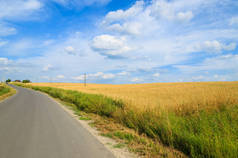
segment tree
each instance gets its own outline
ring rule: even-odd
[[[13,82],[21,82],[21,80],[16,80]]]
[[[7,83],[11,82],[11,79],[7,79],[6,82]]]
[[[22,83],[31,83],[31,81],[29,80],[23,80]]]

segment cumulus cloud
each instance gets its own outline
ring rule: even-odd
[[[193,65],[180,65],[174,66],[179,69],[179,74],[182,74],[182,77],[187,78],[184,80],[189,81],[226,81],[237,80],[237,76],[238,72],[237,68],[238,66],[238,55],[228,54],[226,55],[222,55],[208,58],[201,62]]]
[[[232,17],[229,21],[229,25],[237,25],[238,27],[238,16],[234,16],[236,17]]]
[[[136,35],[141,35],[141,34],[149,36],[148,33],[152,36],[154,32],[161,33],[168,29],[170,31],[176,29],[176,27],[180,27],[188,23],[198,14],[202,11],[202,9],[208,6],[212,6],[218,0],[205,1],[207,0],[196,0],[192,1],[184,0],[171,1],[165,0],[153,0],[149,3],[142,0],[138,1],[132,6],[128,9],[124,10],[119,9],[119,10],[109,12],[102,21],[102,25],[105,29],[115,33],[116,32],[126,34]]]
[[[104,79],[111,79],[115,77],[115,75],[113,74],[105,74],[101,77]]]
[[[0,57],[0,68],[1,74],[0,72],[0,77],[3,77],[4,75],[4,73],[14,73],[19,72],[18,69],[19,71],[19,66],[23,66],[22,65],[18,65],[18,63],[14,62],[12,62],[14,61],[7,58]]]
[[[127,34],[136,36],[150,32],[152,32],[159,27],[157,22],[153,17],[149,15],[149,11],[146,11],[146,6],[144,2],[145,1],[137,1],[132,7],[126,10],[122,10],[112,11],[107,14],[101,24],[106,30],[113,32],[117,32],[121,34]]]
[[[134,82],[140,83],[138,82],[143,82],[143,79],[136,77],[134,78],[133,78],[129,81]]]
[[[160,73],[155,73],[154,72],[153,77],[159,77],[160,75]]]
[[[0,37],[3,36],[15,35],[17,33],[17,29],[9,23],[11,22],[9,21],[16,20],[24,20],[33,19],[36,17],[34,16],[29,16],[32,15],[38,11],[43,7],[43,3],[38,0],[16,0],[18,1],[12,0],[0,0]]]
[[[115,77],[115,75],[111,73],[108,73],[98,72],[94,74],[89,74],[88,77],[91,77],[101,79],[99,78],[106,79],[111,79]]]
[[[48,71],[54,67],[50,64],[49,64],[45,66],[44,66],[42,70],[44,71]]]
[[[17,32],[16,28],[13,27],[6,23],[0,21],[0,36],[4,36],[13,35],[17,33]]]
[[[193,17],[194,16],[192,12],[190,11],[186,11],[188,12],[181,12],[177,13],[177,19],[180,21],[190,21]]]
[[[89,79],[93,80],[91,79],[95,80],[99,79],[103,79],[107,80],[108,79],[112,79],[116,77],[116,74],[108,73],[98,72],[96,73],[91,73],[86,75],[87,80],[88,79]],[[85,75],[79,75],[81,76],[72,77],[72,79],[77,80],[83,80],[85,79]]]
[[[117,74],[117,75],[122,76],[130,75],[129,74],[129,72],[123,71],[118,73]]]
[[[186,21],[190,21],[193,17],[194,16],[191,10],[186,10],[190,8],[187,5],[191,5],[191,2],[187,2],[187,4],[186,3],[186,2],[182,0],[169,2],[164,0],[154,0],[151,6],[149,6],[150,12],[151,10],[151,15],[157,18],[157,19],[172,20]]]
[[[218,71],[220,70],[222,72],[232,71],[237,72],[238,62],[238,55],[226,54],[227,55],[222,55],[214,57],[211,57],[206,59],[202,62],[198,64],[190,65],[178,65],[174,67],[178,68],[178,69],[183,72],[192,73],[190,72],[198,73],[202,71]]]
[[[66,77],[63,75],[58,75],[57,74],[56,79],[64,79]]]
[[[117,57],[122,57],[125,53],[130,51],[131,49],[126,43],[126,39],[123,37],[119,37],[119,38],[114,36],[108,35],[99,35],[101,36],[96,36],[93,40],[91,44],[91,48],[95,51],[99,52],[101,55],[106,56],[110,58]]]
[[[0,13],[0,18],[3,19],[20,19],[24,18],[24,20],[26,20],[25,18],[32,14],[33,12],[38,10],[42,8],[43,7],[43,3],[42,3],[38,0],[16,0],[18,1],[12,0],[0,0],[0,8],[1,12]]]
[[[48,76],[40,76],[40,78],[49,80],[51,78]]]
[[[102,55],[110,57],[114,57],[126,54],[130,55],[130,59],[144,59],[145,61],[150,60],[151,63],[157,59],[157,63],[168,63],[178,61],[186,57],[177,54],[187,53],[191,53],[192,48],[187,48],[190,43],[190,39],[182,39],[183,37],[181,35],[181,40],[177,38],[179,34],[184,31],[185,27],[183,27],[193,19],[196,15],[194,10],[194,6],[198,6],[202,4],[205,0],[199,0],[203,2],[188,2],[184,0],[174,1],[154,0],[150,3],[146,3],[143,1],[138,1],[128,9],[124,10],[118,10],[109,12],[102,20],[101,25],[105,31],[102,37],[98,36],[94,38],[94,41],[92,45],[93,50],[98,52]],[[102,42],[103,36],[108,34],[109,31],[110,37],[107,41],[115,41],[115,37],[121,41],[121,38],[126,38],[126,40],[123,40],[123,44],[118,42],[113,43],[107,42]],[[142,58],[145,54],[151,58],[149,59]],[[108,46],[101,44],[102,43],[108,43]],[[167,59],[167,61],[162,61],[163,59]],[[132,53],[124,53],[129,51]],[[179,26],[182,29],[178,29]],[[98,43],[96,47],[95,43]]]
[[[199,51],[204,51],[210,53],[221,53],[223,51],[231,51],[236,49],[236,43],[232,43],[228,44],[227,45],[220,42],[216,40],[212,41],[206,41],[196,46],[195,47],[196,50]]]
[[[65,47],[65,51],[69,54],[72,55],[76,55],[76,52],[74,51],[76,51],[74,47],[70,46],[66,46],[68,47]]]
[[[33,53],[28,51],[32,49],[33,48],[37,48],[38,46],[34,43],[35,41],[28,39],[21,39],[17,41],[15,41],[10,43],[9,41],[8,46],[9,47],[4,48],[4,50],[8,55],[15,56],[23,56],[29,53]]]
[[[142,26],[143,27],[141,23],[137,22],[127,22],[121,25],[122,24],[113,24],[108,26],[107,29],[110,31],[123,33],[127,34],[138,35],[141,33]]]
[[[201,75],[199,76],[194,76],[193,75],[192,80],[196,81],[200,81],[205,79],[205,76]]]
[[[9,58],[0,58],[0,65],[6,65],[10,63],[11,62],[7,59]]]
[[[123,11],[125,10],[121,10],[113,11],[109,12],[105,17],[105,18],[103,22],[103,24],[106,24],[118,21],[124,21],[128,19],[134,18],[143,11],[144,7],[144,1],[137,1],[132,7],[127,10]]]
[[[83,75],[78,76],[72,77],[73,80],[77,80],[80,81],[85,79],[85,76]]]

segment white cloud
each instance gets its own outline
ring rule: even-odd
[[[214,77],[215,78],[219,78],[219,75],[215,74]]]
[[[0,36],[4,36],[13,35],[17,33],[16,27],[15,29],[14,27],[7,25],[9,24],[4,23],[0,21]]]
[[[87,76],[91,77],[101,79],[99,78],[106,79],[111,79],[115,77],[115,75],[110,73],[106,73],[106,74],[102,72],[98,72],[94,74],[90,74]]]
[[[35,45],[33,42],[35,41],[28,39],[20,39],[22,40],[15,41],[11,43],[10,43],[7,45],[9,46],[4,49],[7,53],[8,55],[17,56],[22,56],[33,52],[29,52],[29,50],[33,48],[37,48],[38,46],[39,45]]]
[[[97,79],[95,80],[99,79],[103,79],[107,80],[108,79],[112,79],[116,77],[116,75],[111,73],[110,73],[96,72],[98,73],[94,73],[86,74],[86,78],[89,79]],[[77,80],[83,80],[85,79],[85,75],[79,75],[81,76],[72,77],[72,79]]]
[[[98,72],[94,74],[90,74],[87,76],[92,77],[99,77],[104,75],[104,73],[102,72]]]
[[[117,75],[122,76],[130,75],[129,74],[129,73],[125,71],[124,71],[117,73]]]
[[[9,64],[10,60],[9,62],[8,58],[0,58],[0,65],[5,65]]]
[[[38,12],[43,6],[43,3],[38,0],[0,0],[0,36],[6,36],[13,35],[17,33],[17,29],[13,26],[10,25],[10,21],[15,20],[23,20],[25,21],[31,19],[35,19],[39,17],[33,15]]]
[[[41,76],[40,78],[49,80],[51,78],[48,76]]]
[[[160,75],[160,73],[155,73],[154,72],[153,77],[159,77]]]
[[[25,18],[32,14],[33,12],[38,10],[42,8],[43,6],[43,4],[38,0],[4,0],[0,0],[0,10],[1,10],[0,14],[0,18],[3,19],[9,18],[12,19],[22,19],[27,20]]]
[[[226,54],[228,55],[222,55],[215,57],[208,58],[206,59],[202,62],[198,64],[190,66],[191,65],[184,65],[174,66],[177,68],[181,71],[183,72],[190,73],[198,73],[202,71],[212,71],[210,72],[217,71],[225,72],[229,71],[233,71],[237,72],[238,62],[238,55]]]
[[[111,79],[115,77],[115,75],[113,74],[105,74],[101,77],[104,79]]]
[[[0,71],[9,72],[11,72],[13,70],[9,67],[0,67]]]
[[[177,19],[181,21],[190,21],[193,17],[194,16],[192,12],[190,11],[186,11],[188,12],[179,12],[177,15]]]
[[[153,32],[154,31],[159,27],[157,22],[154,18],[150,16],[145,4],[144,1],[137,1],[132,7],[126,10],[122,10],[112,11],[107,14],[101,24],[105,29],[112,32],[113,33],[117,32],[122,34],[126,34],[138,36],[138,35],[145,34],[149,32]]]
[[[76,54],[75,50],[76,51],[74,47],[70,46],[66,46],[68,47],[65,47],[65,51],[69,54],[71,55],[75,55]]]
[[[141,33],[142,27],[143,27],[141,23],[137,22],[127,22],[122,25],[118,24],[113,24],[108,26],[107,29],[114,32],[114,31],[123,33],[127,34],[138,35]]]
[[[231,51],[235,50],[237,45],[235,44],[237,43],[231,43],[227,45],[223,45],[223,49],[227,51]]]
[[[0,39],[0,47],[1,47],[7,44],[9,42],[7,41],[1,41]]]
[[[64,79],[66,77],[63,75],[57,75],[56,78],[59,79]]]
[[[131,82],[139,82],[137,83],[142,82],[143,82],[143,79],[135,77],[136,78],[131,79]]]
[[[126,43],[126,39],[124,37],[120,37],[118,38],[114,36],[108,35],[99,35],[101,36],[96,36],[93,40],[91,44],[91,48],[96,51],[100,53],[102,55],[109,57],[116,57],[121,56],[127,52],[131,50],[131,49]]]
[[[204,51],[210,53],[221,53],[223,51],[231,51],[236,49],[236,43],[231,43],[227,45],[225,44],[223,44],[216,40],[212,41],[206,41],[201,44],[195,46],[195,50],[198,51]]]
[[[81,76],[72,77],[73,80],[80,80],[78,81],[83,80],[85,79],[85,76],[83,75],[79,75]]]
[[[123,10],[112,11],[107,14],[103,22],[103,24],[108,23],[114,22],[116,21],[127,20],[129,18],[133,18],[137,16],[143,11],[144,7],[144,1],[137,1],[132,7],[127,10],[123,11]]]
[[[192,80],[196,81],[200,81],[205,79],[205,77],[201,75],[200,76],[196,76],[192,77]]]
[[[201,1],[203,0],[196,0],[193,2],[188,1],[184,0],[172,1],[169,2],[165,0],[154,0],[151,6],[148,7],[149,10],[151,15],[152,16],[156,17],[156,18],[161,20],[178,21],[176,20],[183,21],[190,21],[194,16],[193,12],[189,9],[193,9],[193,6],[197,6],[197,7],[202,3]]]
[[[204,0],[194,0],[190,1],[186,0],[178,0],[174,1],[162,0],[153,0],[149,3],[145,3],[145,1],[141,0],[136,2],[133,6],[128,9],[124,10],[118,10],[109,12],[105,17],[102,22],[102,26],[107,30],[111,31],[113,33],[117,32],[119,33],[137,35],[143,34],[149,36],[150,35],[154,36],[156,34],[165,33],[165,31],[173,32],[177,27],[181,27],[185,25],[191,21],[198,14],[203,11],[203,9],[210,5],[211,8],[218,0],[212,0],[208,1]]]
[[[237,25],[238,27],[238,16],[234,16],[236,17],[232,17],[229,21],[229,25]]]
[[[44,71],[48,71],[54,67],[50,64],[49,64],[45,66],[44,66],[42,70]]]
[[[129,55],[126,57],[133,59],[143,59],[143,56],[149,56],[149,58],[144,59],[145,61],[149,60],[152,62],[160,63],[161,65],[166,64],[173,62],[174,63],[178,62],[187,58],[187,56],[181,54],[191,53],[193,49],[189,48],[191,40],[187,38],[183,39],[183,37],[181,34],[181,39],[178,39],[179,35],[184,31],[192,18],[196,16],[197,12],[197,8],[193,6],[200,6],[206,0],[196,0],[196,2],[189,2],[184,0],[174,1],[154,0],[150,3],[146,3],[143,1],[137,1],[133,6],[128,9],[124,10],[120,10],[109,12],[102,21],[101,25],[105,31],[105,36],[109,32],[111,37],[115,37],[118,39],[127,37],[122,44],[117,44],[116,48],[113,42],[113,44],[109,42],[103,42],[96,37],[98,42],[97,46],[92,45],[93,50],[98,52],[102,55],[112,57],[119,56],[125,54]],[[108,43],[107,47],[106,45],[100,43]],[[114,39],[110,39],[109,41],[114,41]],[[132,53],[124,53],[128,51]],[[185,22],[187,23],[180,23]]]

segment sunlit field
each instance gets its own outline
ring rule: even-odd
[[[224,105],[229,105],[238,104],[238,82],[195,82],[193,83],[163,83],[141,84],[112,85],[108,84],[88,84],[85,88],[84,84],[78,83],[32,83],[32,85],[39,86],[43,86],[59,88],[70,90],[75,90],[87,93],[100,94],[106,95],[111,97],[115,99],[122,99],[128,106],[132,106],[141,109],[160,107],[179,112],[183,113],[190,112],[197,110],[206,109],[204,110],[216,109]]]

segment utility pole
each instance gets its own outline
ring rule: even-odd
[[[86,72],[84,75],[84,85],[86,88]]]

